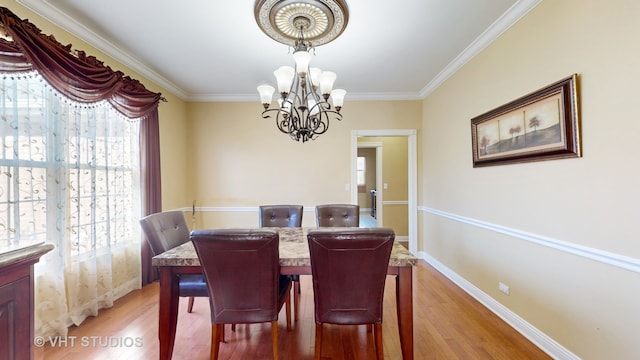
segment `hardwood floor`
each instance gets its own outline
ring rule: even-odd
[[[550,359],[546,354],[422,260],[414,270],[414,353],[416,359]],[[101,311],[99,317],[89,318],[80,326],[70,328],[66,339],[56,339],[56,344],[48,344],[36,350],[36,359],[56,360],[89,359],[158,359],[158,284],[154,283],[117,301],[114,307]],[[173,359],[208,359],[210,346],[210,321],[208,299],[196,298],[193,313],[186,313],[187,299],[181,298],[177,332]],[[279,339],[281,359],[313,359],[314,347],[313,295],[311,276],[302,276],[299,320],[295,323],[291,332],[286,332],[284,311],[280,314]],[[364,326],[325,326],[322,359],[374,359],[373,338]],[[271,333],[269,324],[248,325],[238,325],[235,333],[226,328],[226,342],[220,347],[220,359],[271,359]],[[401,359],[395,307],[395,279],[388,276],[385,292],[383,330],[385,359]]]

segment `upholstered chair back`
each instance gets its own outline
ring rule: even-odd
[[[286,276],[280,277],[279,254],[279,236],[277,231],[269,229],[216,229],[212,230],[196,230],[191,233],[191,239],[194,244],[209,289],[212,324],[239,324],[277,321],[280,306],[280,300],[284,301],[284,297],[279,297],[281,290],[287,290],[289,284],[279,284],[280,278],[290,282]]]
[[[315,359],[321,359],[321,354],[323,339],[323,323],[346,325],[366,324],[373,328],[376,359],[384,360],[382,328],[383,295],[391,251],[395,237],[393,230],[384,228],[325,228],[308,231],[308,236],[312,273],[314,296],[314,305],[316,329],[315,334]]]
[[[352,204],[325,204],[316,206],[316,218],[318,227],[359,227],[359,206]]]
[[[167,212],[162,212],[149,215],[139,220],[141,226],[152,250],[154,256],[180,245],[189,241],[189,229],[182,211],[169,211]]]
[[[259,207],[259,227],[302,227],[303,206],[299,205],[263,205]]]

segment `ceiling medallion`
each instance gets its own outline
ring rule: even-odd
[[[257,0],[255,4],[254,15],[257,23],[262,31],[271,38],[286,45],[293,46],[300,37],[300,29],[304,28],[302,36],[314,47],[328,43],[338,37],[347,26],[349,14],[345,0]]]

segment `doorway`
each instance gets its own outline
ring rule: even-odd
[[[358,142],[358,152],[357,156],[361,159],[365,169],[364,176],[360,172],[360,165],[358,165],[358,205],[360,205],[361,212],[360,217],[361,227],[380,227],[383,223],[382,219],[383,211],[377,212],[379,205],[377,199],[377,193],[382,187],[382,160],[383,142],[362,142],[359,137]],[[364,184],[359,183],[364,180]]]
[[[357,168],[358,138],[367,137],[407,137],[407,145],[408,193],[407,206],[408,238],[409,250],[414,253],[417,253],[417,154],[416,129],[401,130],[403,129],[390,129],[388,130],[353,130],[351,142],[351,200],[353,204],[358,203]],[[384,194],[381,176],[382,168],[383,164],[381,162],[375,171],[380,173],[376,175],[376,188],[379,190],[376,197],[377,225],[381,226],[384,215]]]

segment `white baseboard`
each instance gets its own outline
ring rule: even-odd
[[[420,252],[419,257],[424,260],[491,311],[550,356],[554,359],[561,360],[580,360],[580,358],[565,348],[548,336],[487,294],[482,291],[471,283],[435,259],[425,252]]]

